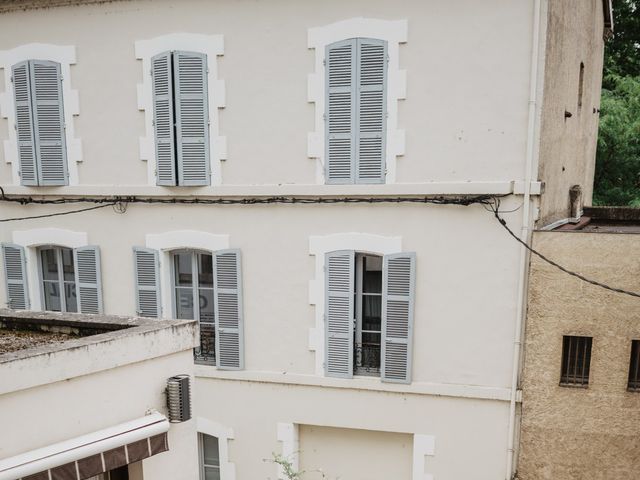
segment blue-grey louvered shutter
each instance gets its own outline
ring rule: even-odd
[[[64,185],[68,183],[64,112],[63,105],[62,80],[60,64],[49,61],[34,60],[30,62],[31,68],[31,79],[33,98],[33,111],[39,183],[41,185]]]
[[[382,327],[381,374],[382,380],[387,382],[406,383],[411,383],[413,325],[415,293],[415,253],[399,253],[384,256],[383,263]]]
[[[325,178],[327,184],[349,184],[354,182],[355,177],[356,111],[356,87],[357,83],[356,58],[356,39],[351,39],[330,44],[326,49],[325,64],[325,86],[326,90],[325,109]]]
[[[385,178],[386,124],[387,45],[385,41],[373,39],[358,39],[357,46],[358,51],[357,74],[358,81],[357,102],[356,169],[356,183],[384,183]]]
[[[140,247],[134,247],[134,260],[136,295],[136,311],[137,315],[145,317],[160,318],[161,314],[160,287],[159,270],[159,258],[158,251],[153,249]]]
[[[12,309],[28,309],[30,305],[27,286],[25,252],[23,247],[15,244],[3,244],[2,247],[7,297],[7,306]]]
[[[176,135],[178,166],[178,184],[187,186],[210,185],[209,150],[209,124],[207,78],[207,56],[199,53],[174,51],[175,104],[176,114]]]
[[[219,369],[234,370],[244,369],[243,313],[242,302],[242,288],[241,259],[240,250],[231,250],[221,250],[214,253],[214,279],[215,331],[216,364]]]
[[[19,167],[20,177],[22,185],[37,185],[38,183],[34,128],[33,117],[31,83],[30,76],[30,66],[28,60],[12,66],[12,78],[16,111],[16,120],[15,127],[17,134]]]
[[[155,56],[151,59],[152,69],[152,88],[154,111],[155,146],[156,158],[156,176],[158,185],[170,186],[177,184],[174,139],[174,115],[172,69],[172,52],[165,52]]]
[[[78,312],[85,314],[103,314],[102,284],[101,286],[101,267],[99,247],[95,246],[87,246],[74,249],[74,256],[76,292],[78,303]]]
[[[327,376],[350,378],[353,376],[354,334],[354,320],[355,316],[354,305],[355,251],[336,251],[325,254],[325,312],[326,340],[325,371]]]

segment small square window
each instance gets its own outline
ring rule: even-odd
[[[560,386],[574,386],[587,387],[589,382],[590,365],[592,344],[592,337],[570,336],[563,336],[563,343],[561,373]]]
[[[632,344],[629,370],[628,385],[628,390],[635,392],[640,392],[640,340],[633,340]]]

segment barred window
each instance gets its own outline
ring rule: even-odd
[[[640,392],[640,340],[633,340],[632,343],[628,382],[628,390],[635,392]]]
[[[570,336],[563,336],[563,343],[562,360],[560,386],[578,386],[587,387],[589,382],[590,365],[592,344],[592,337]]]

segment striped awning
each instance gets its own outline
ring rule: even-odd
[[[150,457],[168,450],[167,432],[169,428],[169,423],[166,417],[158,413],[154,413],[141,418],[46,447],[0,461],[0,480],[83,480]]]

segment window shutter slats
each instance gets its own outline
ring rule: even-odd
[[[7,306],[12,309],[19,309],[23,310],[29,308],[29,301],[26,274],[26,269],[25,252],[23,247],[15,244],[3,244],[2,248],[7,298]]]
[[[207,58],[204,54],[189,52],[174,52],[174,61],[176,124],[178,165],[179,184],[187,186],[208,185],[210,181],[209,154],[209,140],[207,76]]]
[[[357,64],[358,74],[357,110],[358,114],[356,146],[357,156],[356,166],[357,183],[384,183],[385,168],[386,90],[386,79],[387,63],[386,42],[372,39],[358,39],[358,60]]]
[[[382,334],[381,369],[383,382],[411,383],[411,363],[414,309],[415,289],[415,253],[398,253],[384,256],[383,265]]]
[[[62,90],[62,82],[60,64],[49,61],[32,60],[30,69],[33,97],[34,124],[39,173],[39,185],[67,185],[67,177],[65,129]]]
[[[242,301],[241,255],[239,250],[221,250],[214,253],[214,280],[216,344],[216,364],[219,369],[232,370],[239,370],[244,368],[243,320]]]
[[[141,316],[145,317],[160,318],[161,314],[160,292],[159,271],[159,256],[157,251],[153,249],[138,247],[134,247],[134,260],[135,274],[136,296],[136,313]]]
[[[355,138],[356,124],[355,120],[356,102],[356,39],[351,39],[329,45],[326,50],[326,83],[327,89],[325,123],[326,136],[325,155],[325,176],[328,184],[349,184],[354,182]]]
[[[326,254],[325,261],[325,279],[326,303],[325,307],[326,345],[325,370],[327,376],[349,378],[353,377],[354,325],[354,303],[355,251],[334,251]]]
[[[175,155],[174,146],[174,121],[173,98],[172,65],[170,52],[164,52],[152,58],[152,87],[154,111],[154,121],[156,157],[157,184],[167,186],[176,185]]]
[[[103,313],[103,305],[101,279],[100,256],[99,247],[95,246],[87,246],[74,249],[73,253],[74,257],[76,288],[79,312],[85,314],[98,314]]]
[[[16,122],[15,126],[17,134],[18,148],[18,155],[20,167],[20,176],[22,185],[38,185],[36,156],[33,123],[33,118],[30,72],[29,62],[26,61],[13,66],[12,73],[15,105],[16,107]]]

